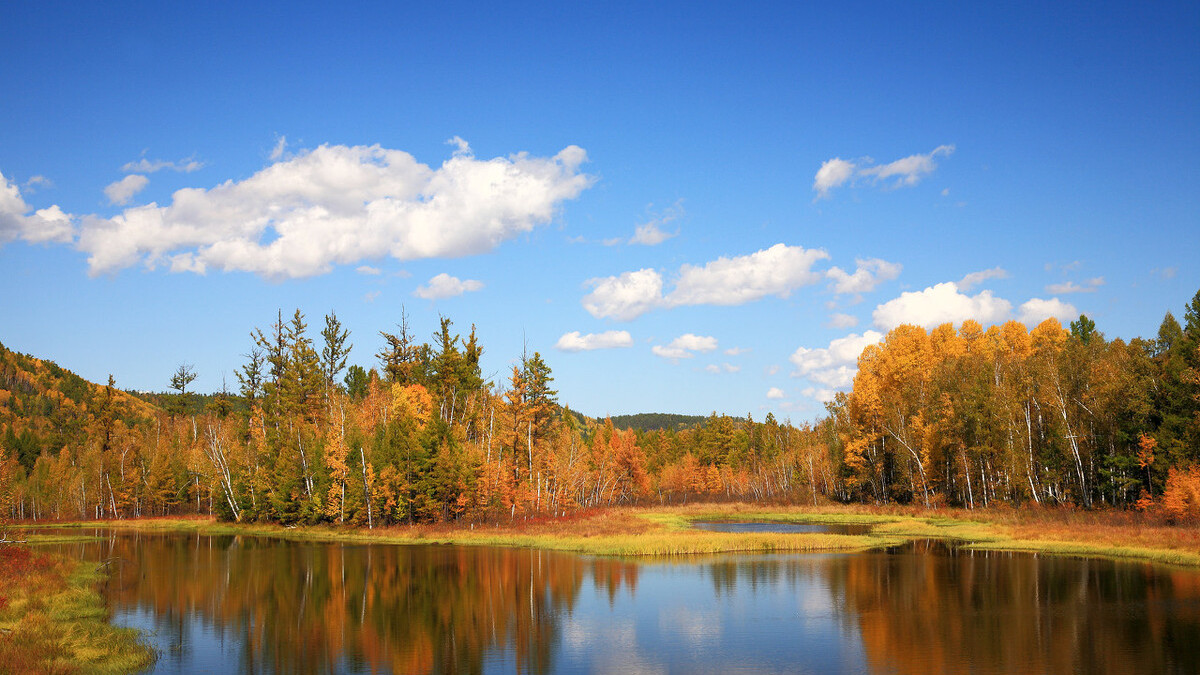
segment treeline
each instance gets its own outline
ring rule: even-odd
[[[456,520],[478,521],[569,512],[573,509],[643,502],[676,503],[699,499],[868,502],[974,507],[1005,503],[1149,508],[1175,519],[1200,517],[1200,304],[1199,292],[1186,309],[1183,326],[1168,313],[1155,339],[1107,340],[1085,316],[1066,329],[1051,319],[1031,331],[1015,321],[985,330],[974,321],[932,330],[903,325],[861,355],[853,389],[828,404],[828,416],[812,425],[713,414],[706,418],[646,414],[624,420],[631,428],[585,417],[560,404],[551,369],[539,353],[524,354],[499,383],[485,380],[479,367],[483,349],[473,328],[463,337],[444,316],[428,342],[415,339],[403,314],[395,332],[379,332],[375,368],[350,365],[351,337],[332,313],[314,337],[300,311],[252,332],[246,361],[237,371],[236,389],[199,397],[187,391],[196,374],[185,364],[169,379],[175,394],[155,396],[156,406],[109,385],[91,385],[48,362],[0,349],[0,513],[16,519],[113,518],[199,513],[240,521],[379,525]]]
[[[866,348],[860,357],[852,393],[840,395],[828,408],[828,440],[838,446],[844,480],[842,500],[977,506],[995,502],[1158,507],[1177,517],[1200,512],[1200,359],[1200,296],[1199,292],[1186,308],[1183,326],[1168,312],[1155,339],[1107,340],[1084,315],[1065,329],[1053,318],[1030,330],[1015,321],[986,329],[969,320],[956,329],[947,323],[930,331],[903,325],[891,331],[880,345]]]
[[[169,379],[176,394],[153,396],[156,407],[109,386],[87,385],[71,408],[69,428],[60,435],[38,435],[44,418],[20,396],[3,399],[0,414],[6,436],[28,434],[36,455],[19,442],[0,445],[0,512],[14,518],[119,518],[208,512],[230,520],[293,523],[337,522],[374,526],[400,523],[508,518],[651,500],[675,502],[699,498],[814,499],[836,481],[836,469],[810,429],[781,424],[769,415],[764,423],[714,414],[691,429],[638,432],[584,417],[559,404],[551,370],[539,353],[525,354],[500,383],[485,381],[478,366],[483,350],[474,330],[462,337],[445,317],[430,341],[417,341],[403,315],[396,333],[381,332],[376,369],[347,365],[353,344],[335,315],[326,316],[319,335],[314,337],[299,310],[286,321],[281,313],[267,329],[254,329],[246,361],[237,371],[238,390],[199,397],[187,391],[196,374],[185,364]],[[7,351],[0,355],[22,381],[34,382],[33,401],[63,399],[54,382],[38,380],[48,363]]]

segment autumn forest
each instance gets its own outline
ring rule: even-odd
[[[398,326],[369,339],[378,350],[372,369],[348,363],[363,356],[333,313],[316,329],[299,310],[252,331],[235,387],[204,396],[188,390],[196,374],[185,364],[169,377],[171,393],[145,395],[89,383],[52,362],[0,348],[0,514],[16,520],[122,518],[203,513],[238,522],[339,523],[368,527],[417,522],[481,521],[561,514],[588,507],[715,500],[904,504],[974,508],[1001,504],[1140,509],[1177,523],[1200,517],[1200,292],[1184,309],[1182,324],[1168,311],[1154,338],[1110,339],[1085,315],[1065,327],[1053,318],[1031,329],[1015,321],[986,328],[972,321],[931,329],[901,325],[861,354],[852,390],[826,404],[827,415],[811,424],[713,414],[695,423],[633,429],[580,415],[558,398],[550,365],[539,352],[522,354],[501,381],[487,381],[480,371],[481,343],[473,326],[465,337],[447,317],[427,342],[414,336],[403,313]]]

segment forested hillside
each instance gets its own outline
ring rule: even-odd
[[[697,426],[706,419],[702,416],[665,413],[640,413],[638,414],[611,416],[614,427],[624,430],[629,429],[640,431],[666,430],[668,429],[679,430]]]
[[[430,341],[417,341],[402,315],[398,331],[356,341],[377,343],[377,368],[348,367],[352,339],[332,314],[315,337],[300,311],[252,331],[247,362],[238,368],[238,391],[195,396],[187,390],[195,375],[184,365],[169,379],[176,393],[152,395],[153,404],[109,386],[92,385],[54,364],[0,348],[0,513],[13,518],[118,518],[209,512],[231,520],[376,525],[564,513],[580,507],[725,498],[976,506],[1034,503],[1147,508],[1176,520],[1200,516],[1200,292],[1185,309],[1183,326],[1168,312],[1155,339],[1109,340],[1084,316],[1066,329],[1052,319],[1031,330],[1015,321],[986,329],[973,322],[931,330],[901,325],[861,355],[852,393],[840,394],[815,426],[714,414],[706,418],[651,414],[597,422],[560,404],[550,366],[539,353],[525,354],[501,382],[484,382],[478,364],[484,349],[473,328],[464,338],[445,317]]]

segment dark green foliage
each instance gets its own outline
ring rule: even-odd
[[[638,414],[611,416],[614,427],[621,430],[633,429],[639,431],[670,430],[681,430],[695,427],[705,420],[705,416],[664,413],[640,413]]]
[[[353,401],[360,401],[367,393],[370,378],[366,371],[362,366],[356,365],[351,365],[344,380],[346,391]]]
[[[1095,332],[1096,323],[1085,315],[1081,314],[1077,320],[1070,323],[1071,335],[1086,345],[1092,339]]]

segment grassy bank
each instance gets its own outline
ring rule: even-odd
[[[136,671],[154,662],[155,654],[134,629],[115,627],[108,622],[103,600],[96,588],[106,572],[92,563],[66,559],[37,551],[35,547],[16,544],[0,544],[0,671],[13,674],[126,673]]]
[[[1147,520],[1137,513],[1057,509],[931,510],[856,506],[788,507],[737,503],[655,507],[634,507],[581,512],[567,517],[524,520],[482,525],[421,525],[368,529],[330,526],[286,527],[276,525],[219,523],[208,519],[156,519],[104,522],[103,527],[132,528],[142,531],[185,531],[212,534],[259,535],[310,541],[354,541],[403,544],[420,543],[526,547],[604,555],[668,555],[727,552],[818,551],[857,551],[894,545],[913,539],[940,538],[959,541],[969,548],[1136,560],[1200,567],[1200,533],[1194,528],[1169,526]],[[693,529],[694,522],[723,520],[844,524],[870,527],[867,534],[785,533],[721,533]]]

